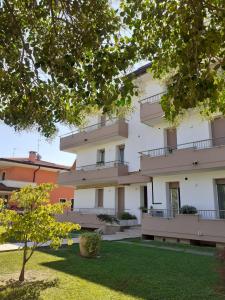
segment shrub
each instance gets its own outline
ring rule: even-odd
[[[101,235],[95,232],[87,232],[80,235],[80,254],[85,257],[95,257],[99,254],[100,248],[101,239]]]
[[[97,215],[97,218],[102,222],[104,222],[112,224],[114,223],[118,224],[119,222],[119,221],[115,216],[104,214],[101,214]]]
[[[193,206],[185,205],[181,207],[180,212],[180,213],[185,214],[195,214],[197,213],[197,209]]]
[[[135,220],[138,218],[136,216],[131,214],[128,212],[123,212],[120,216],[120,220]]]

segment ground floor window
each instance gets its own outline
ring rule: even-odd
[[[71,211],[75,210],[74,209],[74,199],[71,199]]]
[[[169,203],[168,208],[169,210],[173,217],[174,216],[179,212],[180,206],[180,191],[179,182],[171,182],[167,185],[169,185]]]
[[[101,207],[103,207],[103,200],[104,190],[102,189],[97,189],[96,192],[96,206],[100,208]]]
[[[218,200],[219,216],[219,217],[224,219],[225,217],[225,180],[224,178],[224,183],[221,181],[223,180],[217,181],[217,188]]]
[[[66,203],[66,199],[64,198],[60,198],[59,202],[62,204]]]

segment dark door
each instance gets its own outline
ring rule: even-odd
[[[117,206],[117,210],[118,216],[123,212],[124,212],[125,205],[124,201],[125,195],[124,187],[119,187],[118,190],[118,198],[117,196],[118,201]]]
[[[167,146],[173,148],[177,148],[177,133],[176,128],[169,128],[166,130],[167,138]]]
[[[144,186],[144,208],[147,209],[148,209],[148,197],[147,190],[147,186]]]
[[[212,134],[213,145],[215,146],[224,145],[225,143],[225,118],[217,118],[213,120],[211,124]]]

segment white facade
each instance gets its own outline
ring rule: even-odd
[[[218,209],[216,179],[225,178],[225,170],[210,170],[198,172],[186,172],[176,174],[158,175],[153,177],[152,182],[126,185],[124,187],[124,209],[131,213],[136,215],[140,223],[141,221],[141,208],[144,200],[143,191],[143,187],[147,186],[147,202],[148,208],[163,209],[168,209],[170,198],[168,187],[169,183],[174,182],[179,182],[179,195],[180,206],[187,205],[191,205],[200,210],[213,210]],[[153,80],[150,74],[145,73],[136,79],[136,83],[139,87],[139,96],[133,98],[133,109],[131,114],[127,117],[128,121],[128,137],[122,140],[110,142],[105,144],[100,142],[98,145],[85,145],[76,152],[77,156],[77,168],[89,165],[94,165],[97,161],[97,151],[100,149],[105,149],[105,162],[109,162],[118,160],[118,156],[117,149],[119,145],[125,145],[124,159],[128,164],[130,172],[140,171],[140,156],[139,152],[152,149],[162,148],[166,147],[166,130],[170,125],[163,119],[155,125],[151,127],[141,122],[140,117],[140,100],[164,91],[165,87],[155,80]],[[176,129],[177,133],[177,148],[186,148],[185,144],[202,140],[207,140],[212,138],[211,126],[210,121],[204,119],[195,111],[187,112],[182,121]],[[96,188],[84,188],[77,189],[75,194],[74,209],[88,208],[92,209],[97,207]],[[106,209],[113,209],[117,210],[118,202],[118,186],[103,186],[103,207]],[[91,117],[90,125],[95,124],[99,122],[99,116]]]

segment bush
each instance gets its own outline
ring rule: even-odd
[[[114,223],[118,224],[119,222],[119,221],[115,216],[104,214],[101,214],[97,215],[97,218],[102,222],[104,222],[112,224]]]
[[[97,233],[89,232],[87,232],[82,234],[81,235],[79,239],[80,239],[80,254],[85,257],[95,257],[99,254],[100,248],[101,239],[101,235]]]
[[[120,220],[135,220],[138,218],[136,216],[131,214],[128,212],[123,212],[120,216]]]
[[[180,212],[182,214],[195,214],[197,213],[197,209],[193,206],[185,205],[181,207]]]

